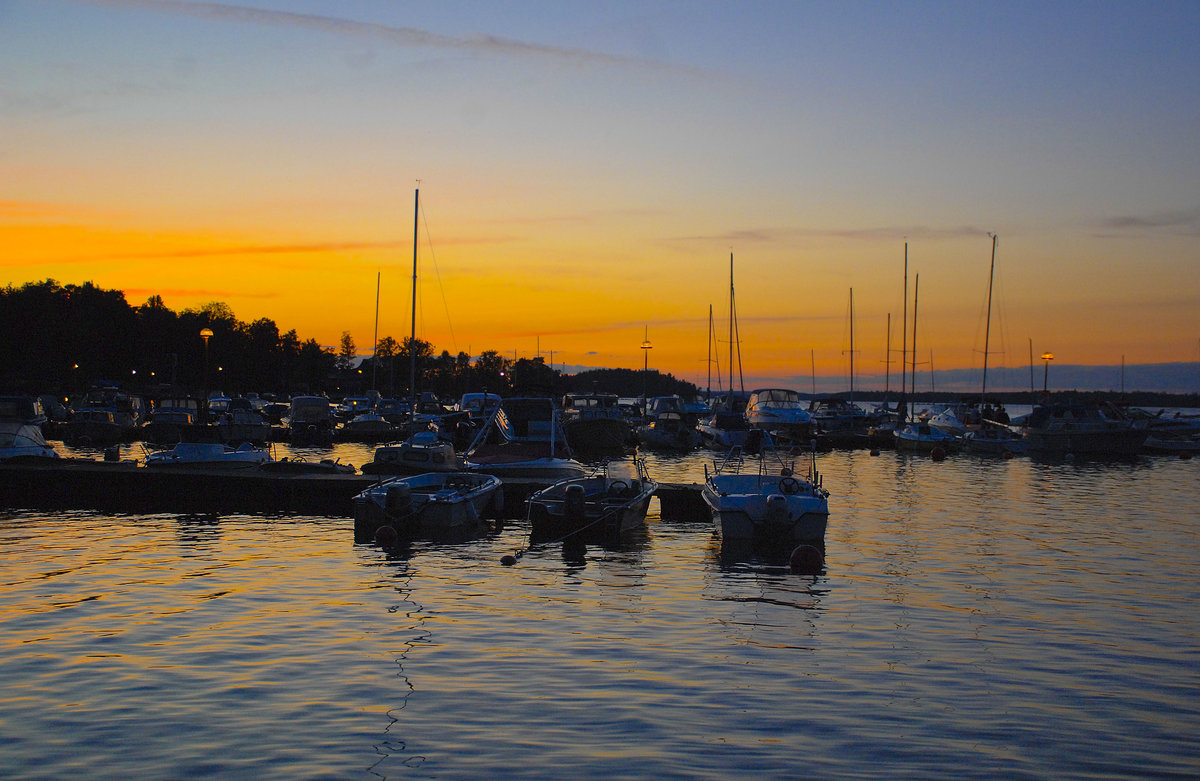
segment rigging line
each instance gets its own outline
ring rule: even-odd
[[[423,203],[420,210],[423,224],[424,222],[426,242],[441,296],[452,345],[456,354],[458,351],[457,343],[449,311],[445,290],[440,277],[440,270],[437,263],[428,223],[426,210]]]

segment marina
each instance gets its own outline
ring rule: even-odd
[[[688,778],[762,777],[991,778],[1185,777],[1196,773],[1200,716],[1193,704],[1197,555],[1194,508],[1200,504],[1195,461],[1156,455],[1113,460],[947,457],[858,449],[817,454],[830,505],[823,569],[816,575],[797,575],[781,553],[717,536],[710,517],[665,512],[672,489],[700,483],[712,452],[646,454],[648,473],[663,484],[641,527],[612,542],[536,542],[528,519],[516,513],[463,540],[415,539],[390,549],[355,541],[351,517],[282,513],[9,509],[0,527],[1,683],[6,693],[0,775],[65,776],[81,765],[106,775],[295,778],[563,777]],[[372,455],[369,444],[284,451],[284,455],[362,463]],[[64,449],[67,458],[99,451]]]

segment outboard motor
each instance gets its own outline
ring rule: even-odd
[[[573,523],[583,523],[586,517],[585,497],[586,493],[584,485],[572,484],[566,487],[564,497],[564,519]]]
[[[412,514],[412,503],[411,488],[407,484],[399,483],[388,487],[385,494],[385,510],[388,515],[394,518],[399,518]]]
[[[775,525],[779,525],[786,524],[789,519],[789,514],[787,500],[782,494],[772,494],[767,497],[765,518],[768,523]]]

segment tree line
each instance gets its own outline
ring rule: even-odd
[[[353,336],[344,331],[337,350],[320,345],[314,338],[302,339],[295,329],[284,331],[270,318],[240,322],[226,303],[214,302],[175,313],[155,294],[138,306],[129,305],[122,290],[106,290],[90,283],[64,285],[49,279],[0,289],[0,389],[8,393],[78,394],[99,382],[111,382],[147,395],[186,391],[202,395],[218,389],[227,393],[322,394],[339,397],[377,390],[384,396],[407,397],[414,387],[420,392],[431,391],[446,400],[457,399],[462,393],[486,391],[509,395],[557,396],[566,392],[595,390],[626,395],[695,395],[699,389],[668,374],[614,368],[566,376],[547,365],[541,357],[509,359],[493,349],[476,356],[440,351],[423,339],[381,337],[372,356],[358,361]]]

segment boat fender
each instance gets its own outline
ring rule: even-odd
[[[496,489],[493,494],[491,502],[491,513],[493,517],[498,519],[503,517],[503,513],[505,506],[505,495],[502,487]]]
[[[375,530],[375,542],[379,547],[387,549],[393,548],[398,544],[399,536],[395,528],[389,525],[384,525]]]
[[[791,553],[789,562],[792,573],[808,575],[819,575],[823,567],[823,555],[817,547],[810,545],[798,545]]]

